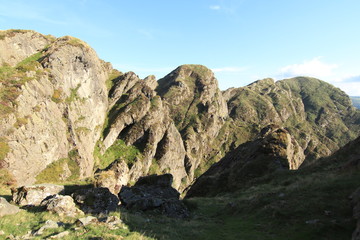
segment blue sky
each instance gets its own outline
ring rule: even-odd
[[[143,78],[153,73],[159,79],[181,64],[203,64],[214,71],[222,90],[232,87],[240,87],[262,78],[271,77],[277,80],[300,75],[316,77],[331,83],[352,95],[360,96],[360,0],[188,0],[72,0],[52,1],[34,0],[30,1],[0,0],[0,29],[29,29],[58,37],[69,35],[77,37],[85,41],[93,47],[101,58],[112,63],[114,67],[124,72],[133,71]]]

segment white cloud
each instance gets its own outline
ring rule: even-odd
[[[332,83],[337,87],[338,87],[342,90],[346,92],[349,96],[360,96],[360,82],[338,82],[336,83]]]
[[[212,5],[208,7],[212,10],[219,10],[222,8],[218,5]]]
[[[352,83],[359,83],[360,85],[360,75],[355,75],[347,77],[346,77],[341,80],[341,82]]]
[[[225,72],[241,72],[246,70],[248,68],[244,67],[224,67],[222,68],[217,68],[211,69],[214,73]]]
[[[320,57],[316,57],[311,60],[305,61],[303,63],[299,64],[295,64],[286,66],[280,69],[279,77],[282,78],[292,77],[299,76],[304,76],[315,77],[319,78],[330,77],[334,74],[333,70],[337,68],[339,66],[336,64],[330,64],[322,62]]]

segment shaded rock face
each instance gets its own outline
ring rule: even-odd
[[[79,167],[79,177],[87,177],[91,175],[94,163],[92,151],[101,132],[101,128],[104,122],[108,103],[105,82],[111,67],[98,59],[94,50],[78,39],[67,37],[49,40],[43,35],[31,32],[23,33],[13,33],[14,37],[6,37],[0,41],[0,45],[5,44],[15,45],[28,43],[28,48],[24,47],[22,54],[10,61],[11,65],[17,65],[12,70],[22,74],[20,78],[15,78],[21,88],[16,99],[16,104],[6,114],[1,116],[0,136],[8,136],[5,140],[10,149],[5,159],[8,165],[8,169],[14,176],[19,185],[35,183],[36,176],[50,164],[62,158],[68,158],[70,152],[76,152],[77,157],[75,161]],[[13,54],[13,50],[10,48],[1,52],[4,62],[7,54]],[[33,65],[18,63],[24,58]],[[5,85],[9,90],[15,86]]]
[[[74,200],[80,207],[83,212],[87,214],[93,214],[108,213],[116,210],[119,202],[119,199],[106,188],[92,188],[88,189],[81,189],[74,192],[72,196]]]
[[[234,191],[251,180],[269,173],[280,170],[297,169],[305,159],[303,151],[294,138],[286,130],[275,125],[270,125],[263,129],[259,138],[253,141],[241,145],[237,148],[229,153],[222,159],[207,171],[192,185],[187,194],[186,197],[213,195],[222,192]]]
[[[154,175],[147,176],[145,177],[141,177],[136,184],[132,187],[123,187],[120,192],[119,195],[122,205],[129,209],[145,211],[150,210],[158,210],[163,213],[170,217],[179,217],[181,218],[189,216],[189,212],[183,203],[179,199],[179,192],[175,189],[171,187],[172,181],[172,174],[165,174],[160,176]]]
[[[38,184],[40,185],[23,186],[19,188],[15,189],[12,189],[12,198],[13,202],[21,206],[40,206],[41,202],[48,197],[53,195],[60,194],[64,192],[64,186],[51,184]]]
[[[183,140],[186,152],[185,160],[185,164],[188,177],[187,181],[190,182],[194,179],[194,173],[200,164],[202,159],[212,151],[211,144],[214,138],[218,136],[219,131],[223,125],[228,114],[226,103],[218,87],[218,83],[210,69],[200,65],[184,65],[179,67],[162,79],[159,80],[159,85],[156,91],[169,106],[171,116],[174,121],[177,128],[180,132]]]
[[[18,213],[20,210],[20,208],[16,206],[12,205],[9,203],[8,203],[6,199],[2,197],[0,197],[0,217],[7,215],[10,215]]]

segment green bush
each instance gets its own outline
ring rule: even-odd
[[[127,146],[123,140],[119,139],[115,141],[113,145],[106,150],[104,154],[100,154],[100,148],[101,147],[97,146],[94,151],[95,158],[96,158],[98,162],[97,164],[99,168],[105,168],[110,165],[110,164],[116,160],[121,158],[125,160],[125,161],[128,165],[130,167],[134,164],[136,160],[142,156],[139,149],[134,146]]]

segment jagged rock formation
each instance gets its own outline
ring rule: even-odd
[[[31,183],[35,182],[35,177],[50,164],[61,159],[68,158],[79,166],[69,175],[91,176],[94,164],[92,153],[105,119],[108,101],[105,82],[108,77],[110,66],[98,59],[94,50],[80,40],[70,37],[65,37],[50,41],[46,40],[47,38],[36,33],[26,32],[7,34],[0,42],[5,48],[1,55],[2,61],[14,65],[13,68],[3,65],[2,69],[4,74],[2,80],[3,100],[8,103],[2,107],[0,136],[9,149],[5,160],[8,166],[7,168],[17,180],[18,184]],[[24,44],[26,41],[29,49],[18,54],[14,58],[10,57],[19,48],[18,44]],[[67,162],[63,168],[70,168]]]
[[[170,173],[174,176],[173,188],[182,191],[213,164],[243,143],[256,139],[262,128],[270,124],[276,124],[285,129],[287,142],[292,142],[297,151],[296,157],[301,153],[308,157],[306,161],[328,155],[359,135],[360,129],[360,112],[352,106],[348,97],[343,92],[320,80],[302,77],[275,82],[271,79],[265,79],[241,88],[233,88],[221,93],[213,73],[202,65],[182,65],[157,82],[153,75],[141,80],[134,72],[120,73],[98,58],[94,50],[85,43],[75,38],[69,37],[56,38],[29,31],[12,30],[0,32],[1,65],[0,72],[1,99],[0,112],[0,173],[6,183],[13,183],[13,177],[19,185],[36,182],[57,182],[79,179],[96,175],[98,186],[108,187],[114,193],[120,191],[121,186],[136,182],[143,175]],[[299,168],[300,159],[288,163],[290,169]],[[293,159],[294,152],[286,150],[286,159]]]
[[[182,178],[186,177],[184,162],[185,151],[181,137],[170,117],[168,108],[154,90],[155,84],[153,83],[154,79],[150,77],[143,80],[139,79],[134,73],[130,72],[121,76],[114,81],[114,85],[110,92],[110,108],[108,120],[108,124],[104,131],[103,149],[105,150],[112,146],[117,139],[122,139],[128,145],[134,145],[140,149],[142,153],[141,159],[137,159],[129,168],[130,180],[135,181],[140,177],[148,173],[152,164],[159,166],[159,171],[171,173],[174,177],[174,185],[177,189],[180,186]]]
[[[360,118],[359,111],[353,108],[350,99],[345,93],[329,84],[317,79],[303,77],[299,77],[275,82],[271,79],[266,79],[255,82],[245,87],[225,91],[224,95],[228,103],[230,117],[234,120],[234,125],[246,125],[250,132],[257,133],[260,129],[268,124],[277,124],[281,126],[286,127],[299,143],[305,154],[309,160],[329,155],[359,135],[360,127],[359,129]],[[239,131],[234,131],[235,135]],[[236,135],[235,139],[240,138]]]
[[[180,132],[186,149],[185,164],[189,182],[193,180],[195,171],[200,164],[202,158],[212,151],[210,144],[218,134],[228,115],[226,104],[218,87],[217,81],[210,69],[200,65],[184,65],[179,67],[159,81],[159,85],[156,90],[169,107],[171,116]]]
[[[253,179],[278,170],[293,170],[298,168],[304,160],[305,156],[297,141],[290,135],[288,131],[275,125],[270,125],[263,129],[259,138],[241,145],[237,148],[229,153],[221,160],[215,164],[199,178],[191,187],[187,194],[188,197],[211,195],[215,195],[221,192],[225,192],[234,191],[244,184]]]

